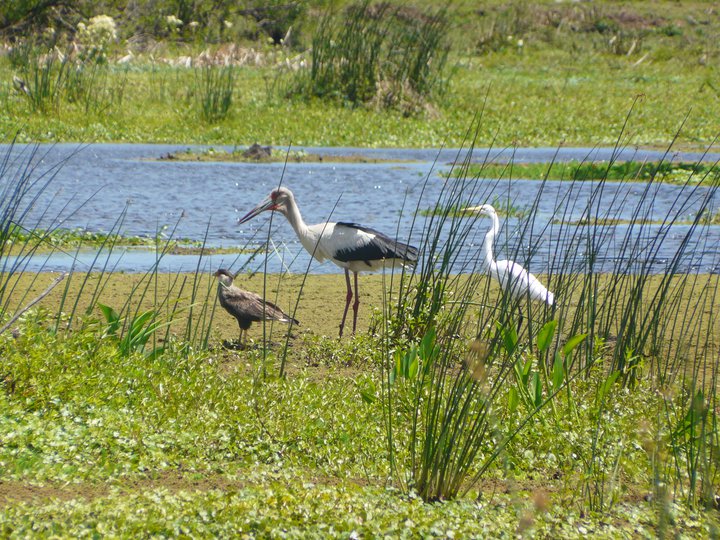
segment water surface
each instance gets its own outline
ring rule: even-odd
[[[204,241],[211,247],[254,248],[264,243],[268,237],[269,212],[239,227],[237,221],[281,182],[293,190],[304,218],[310,224],[329,220],[358,222],[416,244],[420,243],[424,216],[413,223],[414,209],[433,207],[447,181],[439,174],[465,154],[455,149],[399,149],[305,148],[309,152],[344,155],[357,154],[385,159],[414,160],[410,163],[275,163],[271,164],[159,161],[159,156],[189,148],[183,145],[131,145],[103,144],[84,146],[63,144],[37,147],[33,174],[41,183],[51,178],[50,184],[25,218],[25,225],[42,228],[54,225],[107,232],[117,226],[118,217],[127,211],[120,227],[123,235],[166,235]],[[639,227],[624,225],[603,228],[601,238],[589,238],[590,228],[553,224],[553,220],[579,220],[586,205],[598,193],[593,182],[580,183],[477,179],[473,186],[475,203],[510,199],[515,207],[530,207],[542,188],[536,219],[525,233],[516,219],[506,220],[496,247],[498,260],[509,255],[529,265],[534,272],[543,273],[561,267],[571,249],[579,261],[591,241],[601,242],[599,269],[614,270],[624,239]],[[197,255],[165,255],[159,262],[155,253],[143,250],[118,248],[110,255],[91,252],[43,254],[22,262],[26,270],[86,270],[105,265],[118,271],[146,272],[156,263],[161,271],[211,270],[220,266],[258,271],[266,266],[261,256],[251,260],[250,254],[210,256],[199,261]],[[645,207],[650,218],[663,219],[669,214],[692,218],[709,189],[656,184],[648,194],[645,183],[607,184],[593,205],[599,213],[630,221],[636,208]],[[267,271],[327,273],[342,271],[330,263],[311,262],[289,225],[279,213],[272,219],[271,253],[267,261]],[[601,148],[535,148],[531,149],[474,149],[473,160],[531,162],[611,159],[614,150]],[[690,227],[677,224],[667,233],[659,226],[645,226],[637,233],[648,246],[647,257],[656,273],[665,271]],[[720,268],[720,227],[702,227],[690,238],[692,257],[682,263],[683,271],[717,272]],[[476,260],[489,222],[479,219],[456,264],[460,271]],[[665,152],[626,149],[614,155],[618,160],[658,160]],[[25,161],[33,147],[19,146],[12,149],[15,160]],[[668,158],[686,161],[700,160],[702,153],[678,153]],[[657,245],[652,238],[665,233],[664,241]],[[718,159],[720,155],[708,155],[706,159]]]

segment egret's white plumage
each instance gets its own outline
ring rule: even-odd
[[[492,205],[486,204],[479,206],[467,208],[466,211],[489,217],[492,221],[490,229],[486,234],[483,248],[484,252],[484,261],[489,274],[498,281],[502,288],[513,296],[522,298],[529,294],[530,299],[541,301],[551,306],[554,304],[554,295],[532,274],[519,264],[513,261],[507,260],[496,261],[493,256],[493,243],[500,229],[499,219],[496,211]]]
[[[358,272],[376,270],[397,265],[413,265],[417,260],[418,253],[417,248],[397,241],[375,230],[354,223],[342,222],[330,222],[308,225],[303,220],[293,194],[288,188],[280,187],[270,193],[268,197],[241,219],[238,223],[244,223],[265,210],[281,212],[288,220],[306,251],[319,261],[329,260],[345,270],[346,283],[347,287],[346,304],[340,327],[340,335],[342,335],[348,309],[353,296],[350,280],[349,272],[354,272],[355,296],[353,324],[353,332],[355,331],[359,304],[358,289]]]

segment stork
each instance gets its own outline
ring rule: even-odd
[[[353,305],[353,334],[356,329],[358,309],[360,304],[358,289],[358,273],[362,271],[373,271],[396,265],[415,265],[418,255],[417,248],[397,241],[373,229],[349,222],[326,222],[312,225],[308,225],[304,222],[292,192],[288,188],[280,187],[271,192],[269,196],[240,220],[239,225],[246,222],[264,211],[278,211],[286,217],[306,251],[320,263],[327,259],[344,270],[346,281],[346,303],[338,334],[342,337],[349,306],[353,298],[353,292],[350,280],[350,271],[354,276],[355,301]]]
[[[247,337],[247,331],[253,322],[265,320],[275,320],[286,323],[299,325],[298,321],[284,313],[278,306],[265,300],[257,294],[241,289],[233,284],[234,277],[232,273],[225,269],[219,269],[213,275],[218,278],[218,298],[221,306],[236,319],[240,328],[239,343],[243,345],[243,336]]]
[[[493,243],[500,229],[499,219],[496,211],[492,205],[485,204],[478,206],[466,208],[465,211],[488,217],[492,220],[491,227],[486,234],[483,248],[485,265],[489,273],[510,296],[517,298],[523,298],[529,295],[530,299],[543,302],[550,306],[554,305],[554,296],[537,278],[518,263],[508,260],[495,261],[493,254]]]

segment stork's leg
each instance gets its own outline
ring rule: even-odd
[[[346,318],[350,303],[352,299],[353,295],[351,286],[349,273],[348,269],[345,269],[345,273],[347,290],[346,299],[346,303],[343,316],[339,328],[339,336],[342,337],[344,327]]]
[[[358,273],[354,271],[355,300],[353,307],[354,314],[353,323],[353,327],[352,332],[355,333],[356,327],[358,310],[360,303],[359,299],[358,282]]]

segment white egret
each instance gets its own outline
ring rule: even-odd
[[[493,243],[500,229],[499,219],[496,211],[492,205],[485,204],[478,206],[466,208],[465,211],[489,217],[492,222],[490,229],[486,234],[483,248],[485,264],[489,274],[499,283],[502,289],[515,298],[524,298],[528,296],[532,299],[543,302],[550,306],[554,305],[554,295],[532,274],[519,264],[513,261],[505,260],[495,261],[493,254]]]

